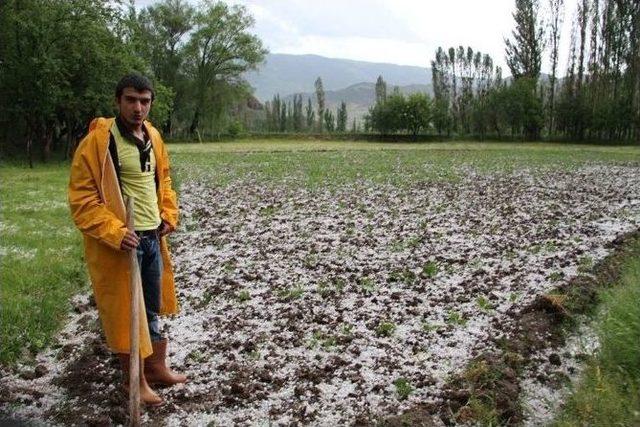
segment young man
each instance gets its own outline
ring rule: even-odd
[[[143,76],[132,74],[122,78],[116,88],[115,96],[120,114],[115,118],[96,118],[91,123],[88,134],[80,143],[73,158],[69,186],[69,201],[73,220],[84,236],[85,256],[100,317],[108,345],[119,357],[125,378],[125,386],[128,381],[129,351],[130,296],[129,291],[130,275],[128,251],[135,249],[140,267],[144,300],[145,316],[140,316],[140,357],[145,360],[141,363],[140,395],[143,402],[150,405],[159,405],[163,401],[148,385],[155,383],[170,385],[185,382],[187,377],[171,371],[165,362],[167,343],[160,330],[159,315],[175,314],[178,310],[171,263],[165,236],[176,229],[178,218],[176,194],[172,189],[167,152],[159,132],[146,121],[154,98],[152,83]],[[134,231],[126,228],[125,197],[134,197]]]

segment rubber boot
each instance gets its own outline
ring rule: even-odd
[[[147,406],[159,406],[164,403],[163,399],[151,389],[145,377],[144,370],[145,360],[141,359],[140,364],[140,401]],[[130,359],[129,354],[119,353],[117,355],[119,359],[124,377],[123,386],[127,395],[129,392],[129,377]]]
[[[154,384],[161,384],[167,386],[171,386],[180,383],[184,383],[188,380],[185,375],[176,373],[169,368],[166,362],[167,345],[168,341],[165,339],[158,341],[152,341],[153,353],[145,361],[145,366],[144,373],[149,383]]]

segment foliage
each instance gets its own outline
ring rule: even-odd
[[[563,410],[554,423],[559,426],[588,425],[637,425],[640,420],[640,349],[637,344],[640,340],[640,305],[636,304],[640,296],[640,261],[638,257],[640,246],[636,241],[631,257],[624,268],[620,284],[604,294],[601,313],[598,322],[600,349],[594,357],[589,360],[582,380],[573,394],[569,398]]]
[[[386,101],[378,103],[373,107],[369,111],[368,121],[373,129],[384,135],[403,132],[416,136],[421,130],[426,129],[430,126],[432,114],[432,103],[428,95],[420,93],[412,94],[407,98],[403,94],[396,92],[386,98]]]
[[[250,34],[248,30],[253,26],[254,20],[242,6],[229,6],[224,3],[205,0],[198,9],[194,19],[194,28],[189,41],[185,47],[185,73],[193,80],[193,116],[190,127],[190,132],[195,133],[199,128],[201,115],[212,105],[220,105],[221,98],[216,99],[214,89],[218,86],[233,86],[240,79],[243,72],[255,68],[264,58],[266,52],[257,36]]]
[[[172,102],[162,116],[162,121],[154,120],[157,124],[162,124],[165,132],[170,134],[174,129],[172,118],[175,114],[175,110],[181,110],[187,101],[186,91],[189,82],[182,71],[185,58],[185,52],[184,47],[187,33],[192,30],[194,23],[195,9],[183,0],[166,0],[148,7],[141,12],[138,17],[132,16],[131,26],[137,30],[137,36],[135,45],[141,57],[148,58],[153,73],[161,84],[166,86],[173,91]],[[156,101],[152,110],[152,114],[158,109],[159,105]]]
[[[493,60],[490,56],[474,50],[470,47],[459,46],[458,48],[451,47],[446,51],[441,47],[436,50],[435,59],[431,62],[434,93],[433,124],[439,134],[454,132],[458,134],[485,133],[487,129],[493,127],[490,120],[491,106],[487,97],[491,91],[502,87],[502,72],[499,66],[494,68]]]
[[[328,109],[327,108],[324,112],[324,118],[323,120],[325,128],[327,132],[331,133],[335,131],[335,124],[336,126],[335,118],[332,112]]]
[[[314,83],[317,103],[318,107],[318,131],[321,132],[324,130],[323,121],[325,118],[324,111],[325,113],[325,94],[321,77],[318,77]]]
[[[506,60],[512,75],[515,80],[522,78],[527,78],[532,80],[537,83],[540,73],[542,54],[544,30],[539,21],[538,16],[538,11],[539,7],[538,0],[515,0],[516,11],[512,14],[517,26],[512,33],[513,40],[505,39],[506,49]]]
[[[85,133],[90,120],[97,116],[111,116],[115,114],[114,89],[117,82],[124,74],[135,71],[149,76],[154,83],[156,94],[150,120],[171,135],[188,124],[192,131],[198,128],[202,118],[210,129],[226,130],[229,123],[245,114],[249,88],[240,75],[261,62],[266,52],[258,38],[249,32],[254,20],[242,7],[230,7],[221,2],[204,1],[195,8],[183,0],[164,0],[137,12],[132,4],[125,8],[121,1],[79,0],[9,0],[1,3],[0,15],[0,141],[6,141],[2,151],[25,147],[31,164],[38,150],[46,160],[52,151],[62,148],[68,156],[80,137]]]
[[[403,378],[399,378],[392,384],[394,384],[399,400],[406,400],[413,391],[413,388],[407,379]]]
[[[336,118],[336,131],[344,133],[346,130],[348,118],[346,102],[342,101],[337,111]]]
[[[384,80],[381,74],[377,79],[375,87],[376,100],[376,104],[380,104],[385,102],[387,97],[387,84]]]
[[[0,138],[27,147],[30,162],[33,158],[33,146],[39,148],[45,159],[58,146],[65,145],[69,151],[73,142],[84,130],[93,116],[113,114],[114,87],[121,75],[130,70],[147,71],[145,64],[128,50],[121,34],[126,26],[126,16],[122,9],[111,3],[97,0],[80,0],[72,2],[60,0],[9,0],[0,9],[0,132]]]

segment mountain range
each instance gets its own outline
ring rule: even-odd
[[[315,86],[316,78],[321,76],[326,97],[326,107],[335,111],[342,101],[346,103],[350,123],[352,118],[361,119],[375,102],[375,83],[379,75],[387,82],[387,90],[390,94],[396,85],[403,94],[422,92],[431,93],[431,69],[421,67],[331,58],[313,55],[268,54],[264,63],[256,70],[248,73],[244,76],[254,89],[254,95],[262,103],[269,101],[278,93],[285,102],[292,101],[295,94],[302,94],[305,107],[309,97],[316,107]]]
[[[310,93],[315,91],[314,84],[317,77],[321,77],[325,92],[342,90],[361,83],[374,83],[381,74],[388,85],[389,91],[394,86],[427,85],[431,83],[431,72],[428,68],[342,59],[329,58],[313,55],[268,54],[264,63],[256,70],[248,73],[244,76],[255,90],[254,94],[262,103],[270,100],[274,95],[278,94],[282,97],[299,93]]]

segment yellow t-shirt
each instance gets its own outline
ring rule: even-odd
[[[145,171],[141,171],[140,153],[135,143],[122,136],[115,122],[111,129],[116,143],[120,168],[120,179],[124,198],[134,196],[134,227],[136,231],[143,231],[157,229],[161,222],[156,191],[155,176],[156,161],[153,150],[150,150],[150,160]]]

